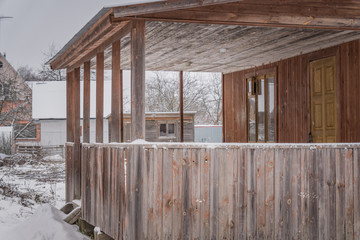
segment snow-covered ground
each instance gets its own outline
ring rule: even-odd
[[[48,216],[58,216],[55,214],[51,214],[52,210],[49,204],[59,209],[65,204],[65,160],[60,156],[54,156],[37,159],[29,155],[17,155],[10,156],[0,155],[0,238],[5,240],[3,233],[10,232],[14,228],[25,224],[24,220],[35,216],[31,216],[36,212],[38,208],[42,211],[46,210]],[[52,238],[43,238],[46,239],[54,239]]]

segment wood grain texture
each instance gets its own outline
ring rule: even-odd
[[[112,93],[111,104],[111,137],[110,142],[121,142],[121,136],[120,132],[121,124],[121,109],[123,91],[121,81],[120,59],[121,45],[121,41],[119,40],[112,44],[112,85],[111,89]]]
[[[338,133],[337,142],[356,142],[360,141],[360,136],[359,132],[360,126],[356,116],[360,115],[360,111],[359,104],[353,104],[360,101],[358,93],[360,78],[359,68],[360,48],[360,41],[357,40],[319,51],[301,55],[270,64],[255,68],[251,68],[243,71],[225,74],[224,81],[224,110],[225,136],[224,138],[226,142],[247,142],[247,133],[238,129],[247,129],[246,112],[246,74],[257,74],[265,69],[273,68],[277,69],[276,90],[276,114],[277,138],[276,142],[287,143],[285,142],[303,143],[308,142],[309,138],[311,117],[310,100],[310,71],[309,66],[312,61],[335,56],[336,62],[336,105]]]
[[[359,145],[287,145],[259,148],[258,146],[225,144],[214,148],[209,148],[205,145],[189,144],[185,146],[161,143],[156,145],[128,144],[83,144],[82,187],[83,204],[82,212],[84,220],[97,226],[115,239],[156,239],[160,238],[167,239],[240,239],[245,236],[249,239],[344,239],[357,239],[359,232],[358,200],[359,188],[357,181],[359,177]],[[73,144],[67,144],[68,160],[72,157]]]
[[[134,21],[132,25],[131,32],[131,124],[131,140],[141,139],[145,139],[145,21]]]
[[[90,84],[90,77],[91,72],[90,65],[90,61],[88,61],[84,63],[84,85],[83,92],[84,90],[83,99],[83,142],[85,143],[89,143],[90,141]]]
[[[102,143],[103,141],[103,125],[104,97],[104,52],[101,52],[96,55],[96,142],[98,143]]]

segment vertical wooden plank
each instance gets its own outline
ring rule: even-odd
[[[90,141],[90,61],[88,61],[84,63],[84,83],[83,92],[84,90],[83,99],[83,142],[85,143],[89,143]]]
[[[163,218],[162,227],[162,239],[172,239],[172,215],[173,201],[172,203],[173,195],[173,190],[172,188],[173,184],[172,179],[173,181],[172,172],[172,155],[173,151],[169,149],[165,148],[163,150],[163,174],[162,185],[163,191],[162,220]]]
[[[360,152],[358,148],[354,148],[353,152],[354,160],[354,239],[360,239],[360,159],[359,154]]]
[[[153,236],[154,222],[157,217],[160,217],[155,215],[155,204],[156,204],[154,192],[154,149],[152,148],[148,148],[146,149],[145,150],[145,167],[147,176],[147,180],[146,186],[144,186],[145,191],[146,189],[148,202],[146,211],[142,211],[145,213],[145,223],[147,226],[145,238],[150,239],[152,239],[156,236]]]
[[[97,160],[97,155],[98,149],[94,147],[90,148],[90,160],[89,158],[90,164],[90,181],[91,201],[91,214],[89,223],[93,225],[96,225],[96,221],[97,215],[96,211],[97,207],[97,181],[97,163],[96,158]]]
[[[119,218],[120,207],[121,203],[119,191],[117,189],[121,187],[118,184],[118,177],[120,174],[120,172],[118,168],[118,165],[120,165],[120,158],[119,149],[113,146],[110,150],[111,158],[109,166],[110,167],[109,172],[110,181],[109,190],[110,195],[109,199],[110,205],[110,209],[108,218],[110,219],[109,228],[110,226],[110,232],[115,236],[114,240],[119,238],[119,233],[118,228],[120,227],[118,223],[120,219]]]
[[[238,170],[239,174],[238,189],[239,195],[238,193],[238,198],[237,202],[239,214],[238,219],[238,229],[239,227],[238,234],[235,236],[239,239],[246,239],[247,235],[247,197],[247,164],[250,164],[247,160],[247,153],[246,149],[242,148],[241,148],[239,149],[238,150]]]
[[[257,222],[256,215],[256,210],[257,212],[256,205],[256,167],[254,158],[255,156],[254,149],[248,149],[247,152],[247,159],[246,157],[247,165],[247,214],[247,238],[250,239],[256,239]]]
[[[147,222],[152,221],[149,216],[150,210],[150,205],[152,202],[152,200],[150,196],[150,181],[151,173],[150,175],[151,164],[149,160],[149,153],[148,149],[144,149],[144,147],[141,148],[143,148],[143,152],[142,156],[140,160],[142,166],[139,172],[140,176],[138,177],[139,181],[139,191],[141,194],[140,201],[141,207],[139,210],[138,208],[134,211],[139,211],[141,208],[141,212],[137,214],[141,215],[141,219],[142,225],[140,225],[137,231],[143,232],[138,235],[141,239],[149,239],[148,230],[148,226]]]
[[[351,149],[344,149],[343,152],[345,167],[345,222],[346,236],[345,234],[346,239],[353,239],[354,231],[354,172],[353,165],[354,167],[353,160],[353,150]]]
[[[266,189],[265,190],[265,211],[266,217],[265,224],[266,222],[265,229],[265,238],[268,239],[274,239],[275,237],[274,225],[275,223],[275,216],[274,218],[275,210],[274,202],[275,198],[274,193],[275,189],[274,182],[274,167],[275,161],[274,156],[275,152],[274,149],[268,149],[265,153],[265,180],[264,185]]]
[[[239,213],[237,207],[238,185],[238,168],[237,149],[235,148],[231,148],[230,151],[231,155],[228,155],[227,160],[228,168],[227,175],[230,176],[230,181],[228,178],[229,206],[228,212],[229,214],[228,224],[229,226],[229,239],[237,239],[238,231],[237,223],[236,222],[238,218]]]
[[[292,176],[291,162],[290,157],[292,157],[291,154],[291,149],[283,149],[284,167],[284,182],[283,189],[284,199],[283,197],[284,210],[283,215],[284,213],[284,220],[283,224],[284,232],[284,238],[286,239],[290,239],[291,237],[291,222],[292,224],[291,207],[292,196],[291,189],[291,174]]]
[[[131,140],[141,139],[145,139],[145,21],[141,20],[134,20],[132,25],[131,32]]]
[[[329,197],[327,200],[328,207],[327,214],[327,239],[336,239],[336,185],[335,187],[336,179],[336,166],[335,159],[336,161],[335,149],[327,149],[326,165],[326,177],[327,175],[326,183],[328,186]]]
[[[100,226],[101,227],[103,220],[103,208],[104,204],[103,199],[103,190],[104,192],[103,186],[104,188],[103,182],[104,170],[103,166],[104,148],[100,146],[99,146],[97,150],[96,161],[96,169],[97,175],[96,182],[97,180],[96,187],[96,213],[96,217],[95,222],[96,220],[96,226]]]
[[[218,238],[221,239],[229,239],[229,214],[228,210],[230,206],[229,205],[229,190],[227,186],[228,183],[228,179],[232,176],[228,176],[228,163],[227,158],[231,153],[230,154],[230,149],[221,149],[217,152],[219,153],[219,165],[218,169],[219,179],[218,183],[219,185],[219,205],[218,209],[219,219],[218,227],[219,229],[219,233]]]
[[[309,203],[310,199],[309,184],[309,161],[310,153],[309,155],[310,150],[307,148],[302,148],[301,151],[301,190],[300,194],[301,202],[301,235],[302,239],[309,239]]]
[[[104,97],[104,52],[101,52],[97,54],[96,59],[96,142],[99,143],[103,143],[103,119]]]
[[[345,210],[344,205],[345,207],[345,164],[343,158],[342,153],[340,149],[336,149],[336,203],[336,238],[339,239],[345,239]]]
[[[219,149],[210,149],[211,153],[210,170],[210,238],[213,239],[218,239],[219,213],[218,214],[219,204],[219,170],[218,172],[219,164],[219,160],[218,153]]]
[[[87,168],[85,159],[87,156],[87,148],[83,147],[82,148],[82,152],[81,157],[82,167],[81,186],[81,196],[82,194],[81,203],[81,207],[82,205],[81,211],[81,215],[82,219],[86,219],[86,205],[87,201],[86,196],[86,180]]]
[[[112,44],[112,89],[111,112],[111,137],[110,141],[113,142],[119,142],[121,141],[120,132],[120,105],[121,101],[120,100],[122,97],[121,78],[120,62],[121,42],[119,39]]]
[[[116,195],[115,199],[119,199],[120,204],[118,204],[119,211],[116,212],[115,219],[119,219],[119,224],[115,225],[116,229],[118,232],[118,238],[121,239],[123,238],[125,230],[126,214],[126,193],[125,176],[128,172],[127,173],[127,168],[125,167],[127,163],[127,159],[129,159],[129,149],[127,148],[121,148],[119,151],[117,160],[114,166],[120,174],[116,177],[117,180],[115,185]],[[118,201],[114,202],[117,203]]]
[[[210,239],[210,161],[213,161],[210,157],[209,150],[207,149],[201,149],[200,170],[201,168],[201,181],[200,179],[201,185],[200,184],[201,196],[200,195],[201,202],[200,207],[201,215],[200,214],[201,221],[201,238],[204,239]]]
[[[300,156],[301,152],[299,149],[290,149],[289,151],[291,152],[290,156],[292,156],[289,163],[290,163],[291,171],[291,186],[290,184],[291,190],[291,200],[290,204],[291,208],[291,237],[294,239],[301,239],[301,206],[300,202],[301,180],[301,160]]]
[[[326,172],[325,157],[326,157],[325,152],[323,149],[317,149],[316,152],[317,160],[316,162],[318,170],[318,182],[317,180],[318,190],[317,198],[318,204],[318,237],[321,239],[327,239],[326,236],[326,199],[328,199],[328,192],[325,183],[325,170]]]
[[[191,183],[190,181],[191,187],[190,209],[191,215],[191,222],[192,230],[191,239],[195,239],[200,240],[201,238],[201,215],[200,210],[202,202],[201,195],[201,173],[200,175],[201,169],[201,150],[203,149],[192,149],[191,154]]]
[[[172,219],[173,223],[172,232],[172,239],[181,239],[182,235],[182,213],[183,215],[182,207],[182,201],[184,196],[182,194],[183,185],[182,178],[182,173],[183,165],[187,164],[186,159],[183,159],[182,149],[175,149],[173,155],[171,156],[172,164],[172,175],[173,181],[172,179],[173,196],[172,203],[173,201],[172,214]]]
[[[154,220],[154,225],[151,236],[154,239],[160,239],[162,235],[163,217],[163,195],[163,182],[163,177],[164,173],[163,168],[163,150],[161,149],[154,149],[154,194],[155,198],[154,200],[155,204],[154,207],[154,215],[156,216]]]
[[[192,149],[187,149],[183,154],[186,163],[183,167],[182,172],[182,197],[183,195],[182,208],[183,213],[182,220],[182,239],[190,239],[192,236],[192,222],[191,213],[192,215],[191,208],[192,188],[191,183],[192,179],[191,170],[191,166],[192,162],[191,159]],[[176,224],[173,221],[173,225]]]
[[[65,181],[65,198],[67,202],[71,201],[73,198],[73,190],[72,185],[73,187],[72,180],[73,182],[72,175],[72,171],[73,153],[73,144],[70,145],[69,142],[66,146],[66,159],[65,166],[66,172]]]
[[[269,149],[255,149],[254,153],[254,157],[253,161],[255,161],[256,173],[255,177],[256,179],[256,190],[255,188],[256,196],[256,218],[257,224],[256,222],[257,227],[256,232],[256,237],[260,239],[264,239],[265,237],[265,224],[266,216],[265,195],[268,183],[265,183],[265,152],[269,151],[267,150]]]
[[[111,188],[110,190],[111,184],[111,148],[108,146],[104,148],[103,158],[104,156],[103,163],[103,205],[104,203],[103,208],[102,225],[101,226],[104,232],[113,237],[114,237],[113,233],[111,231],[111,213],[113,210],[111,204]]]
[[[310,226],[309,231],[310,239],[317,239],[318,237],[319,222],[318,211],[318,160],[320,161],[319,155],[318,151],[310,149],[310,176],[309,180],[310,200],[309,208],[310,216],[309,215],[310,222]]]
[[[284,221],[283,215],[284,211],[284,203],[283,196],[284,174],[284,162],[283,153],[282,149],[276,149],[275,152],[275,184],[274,182],[275,188],[275,200],[274,204],[275,208],[275,239],[284,239],[284,231],[283,227],[284,225],[283,221]]]
[[[183,98],[183,71],[180,71],[179,74],[179,99],[180,105],[179,103],[180,121],[180,142],[184,142],[184,115]]]

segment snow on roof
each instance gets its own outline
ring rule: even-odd
[[[33,119],[62,119],[66,118],[66,81],[54,81],[52,82],[39,82],[33,83],[32,92],[33,90],[32,99],[33,97],[32,103]],[[104,81],[104,116],[110,115],[111,110],[111,81]],[[90,106],[90,118],[96,118],[96,81],[91,81]],[[80,83],[80,116],[82,119],[83,111],[83,80]]]

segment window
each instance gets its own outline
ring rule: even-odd
[[[37,133],[36,129],[37,125],[32,123],[30,124],[16,124],[14,128],[14,136],[16,136],[16,139],[36,139],[37,137]]]
[[[249,78],[247,80],[248,108],[247,106],[248,112],[247,116],[248,122],[248,142],[275,142],[275,82],[273,73],[270,74],[265,74],[260,76]]]
[[[159,136],[162,137],[167,137],[171,138],[175,137],[175,123],[163,123],[159,124]]]
[[[3,62],[1,60],[0,62],[0,68],[4,67],[3,66]]]

